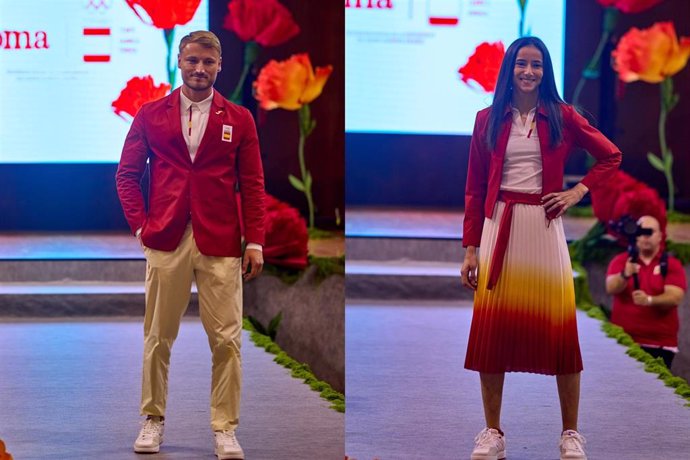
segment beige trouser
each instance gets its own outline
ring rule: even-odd
[[[211,425],[213,430],[235,429],[238,424],[242,374],[240,353],[242,322],[242,298],[241,259],[236,257],[214,257],[201,254],[194,241],[191,225],[189,224],[177,249],[169,252],[145,248],[147,263],[146,286],[146,306],[144,324],[144,349],[141,415],[165,415],[169,364],[172,345],[178,334],[181,319],[190,301],[192,279],[196,280],[198,292],[200,317],[208,338],[212,354]]]

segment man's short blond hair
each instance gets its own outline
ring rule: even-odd
[[[182,38],[179,45],[179,52],[181,53],[183,49],[187,44],[196,43],[206,48],[216,49],[220,57],[222,54],[220,42],[216,35],[209,31],[199,30],[190,33]]]

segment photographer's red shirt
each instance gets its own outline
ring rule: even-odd
[[[677,347],[678,343],[677,337],[679,324],[677,306],[666,311],[653,307],[635,305],[632,299],[634,285],[632,277],[628,280],[625,290],[614,296],[611,322],[620,326],[639,344],[666,347]],[[664,285],[674,285],[686,291],[687,285],[684,269],[679,260],[672,256],[668,255],[668,271],[666,277],[662,277],[660,263],[661,252],[648,265],[640,260],[640,269],[638,274],[641,290],[652,296],[664,293]],[[627,252],[618,255],[609,264],[607,276],[618,274],[624,269],[628,256]]]

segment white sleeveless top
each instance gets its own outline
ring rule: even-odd
[[[523,123],[518,109],[512,108],[513,118],[504,161],[502,179],[500,189],[502,190],[525,193],[542,193],[542,165],[539,141],[536,125],[536,107],[528,113],[525,123]]]

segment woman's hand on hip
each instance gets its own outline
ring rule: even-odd
[[[473,246],[467,246],[461,271],[462,285],[475,291],[477,289],[478,279],[478,262],[476,252],[476,248]]]
[[[584,185],[578,182],[573,188],[560,192],[554,192],[546,194],[542,198],[543,205],[547,213],[558,210],[558,213],[553,217],[556,218],[562,216],[567,210],[582,200],[582,199],[589,189]]]

